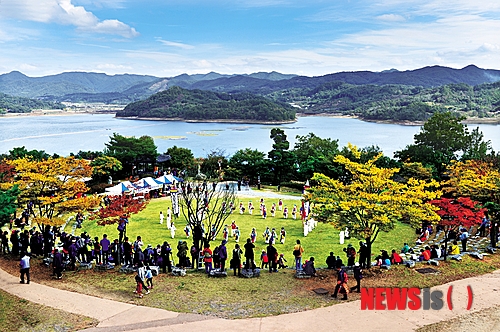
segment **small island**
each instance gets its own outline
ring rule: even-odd
[[[213,122],[262,123],[274,124],[294,122],[296,115],[295,108],[288,104],[272,101],[266,98],[248,93],[240,93],[234,94],[197,90],[188,90],[176,86],[155,94],[144,100],[132,103],[116,113],[116,117],[153,120],[171,120]]]

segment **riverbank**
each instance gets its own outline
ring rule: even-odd
[[[189,123],[223,123],[246,124],[256,124],[273,125],[288,124],[297,122],[297,119],[292,120],[280,121],[262,121],[246,119],[202,119],[198,120],[194,119],[172,118],[161,118],[129,117],[124,117],[114,116],[118,119],[131,120],[156,121],[179,121]]]
[[[46,110],[48,111],[43,111],[27,113],[10,113],[0,114],[0,118],[4,118],[25,117],[30,117],[51,116],[67,116],[84,115],[107,114],[115,114],[115,111],[72,111],[58,111]]]

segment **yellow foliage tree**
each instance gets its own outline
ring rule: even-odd
[[[468,160],[464,162],[453,161],[451,165],[447,167],[448,180],[443,182],[443,191],[456,197],[470,197],[474,200],[484,203],[489,202],[493,202],[500,203],[500,172],[490,164],[486,162],[478,160]]]
[[[85,194],[88,190],[84,180],[92,175],[92,168],[87,161],[76,159],[72,157],[59,157],[40,161],[24,158],[6,161],[15,168],[15,179],[12,185],[18,184],[20,191],[19,202],[21,206],[28,206],[28,201],[34,203],[29,210],[31,222],[38,224],[40,228],[44,225],[60,226],[65,223],[65,215],[70,212],[85,211],[95,208],[100,202],[100,197]]]
[[[455,197],[470,197],[474,200],[481,202],[483,206],[487,209],[489,215],[497,221],[492,223],[490,231],[491,244],[495,247],[498,230],[498,221],[500,221],[500,172],[491,164],[484,161],[476,160],[468,160],[464,162],[453,162],[447,168],[448,180],[443,182],[443,191]]]
[[[394,228],[396,222],[406,222],[416,226],[425,221],[436,223],[441,219],[435,212],[437,208],[427,202],[438,197],[442,194],[437,189],[439,185],[435,180],[424,181],[411,178],[405,183],[393,181],[393,177],[400,170],[396,168],[379,168],[374,164],[382,155],[381,153],[365,163],[349,159],[341,155],[337,156],[334,161],[344,166],[351,176],[346,183],[328,177],[322,174],[315,173],[313,177],[313,185],[306,197],[313,205],[313,211],[317,216],[319,220],[329,222],[341,229],[348,227],[353,236],[365,239],[368,249],[368,258],[370,258],[372,245],[381,231],[387,232]],[[355,157],[359,156],[359,150],[354,146],[348,145]]]

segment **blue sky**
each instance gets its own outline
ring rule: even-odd
[[[459,69],[472,63],[482,68],[500,69],[500,0],[300,0],[52,0],[0,0],[0,74],[18,70],[29,76],[42,76],[68,71],[90,71],[111,74],[145,74],[167,77],[183,74],[207,73],[212,71],[226,74],[276,71],[311,76],[322,75],[335,72],[364,70],[379,71],[389,69],[409,70],[431,65],[443,65]]]

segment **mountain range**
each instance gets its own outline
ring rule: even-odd
[[[125,74],[121,75],[109,75],[101,73],[83,72],[67,72],[55,75],[40,77],[29,77],[17,71],[0,75],[0,92],[14,96],[31,98],[57,102],[95,102],[125,104],[144,99],[158,92],[166,90],[170,87],[177,86],[187,89],[197,89],[217,92],[236,93],[247,92],[260,95],[266,95],[277,91],[289,89],[315,89],[325,84],[333,82],[341,82],[353,85],[406,85],[427,88],[441,86],[454,83],[464,83],[472,86],[500,81],[500,70],[482,69],[474,65],[470,65],[461,69],[456,69],[440,66],[431,66],[414,70],[400,71],[393,69],[381,72],[362,71],[342,72],[313,77],[301,76],[272,72],[266,73],[262,72],[242,75],[226,75],[214,73],[190,75],[184,74],[178,76],[166,78],[144,75]]]

